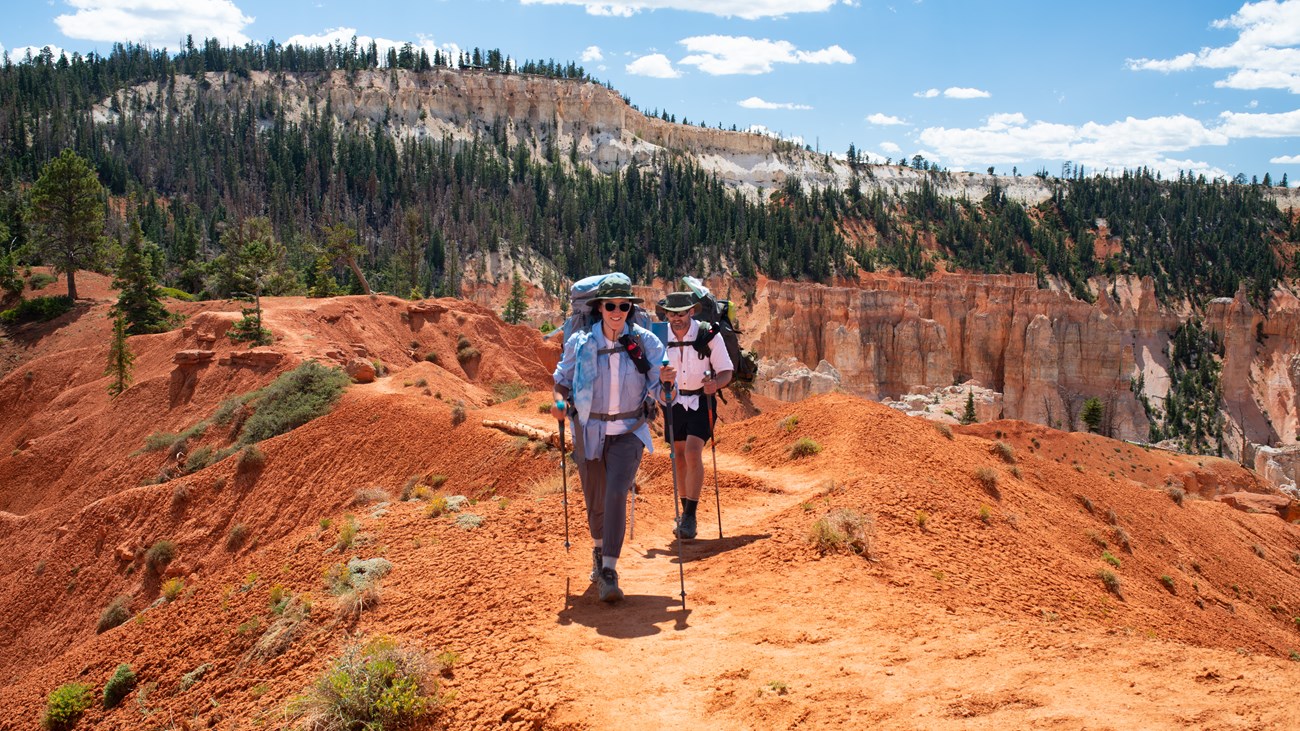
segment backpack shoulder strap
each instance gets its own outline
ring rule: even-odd
[[[700,321],[698,323],[698,332],[695,340],[691,343],[694,348],[701,359],[707,359],[711,354],[711,348],[710,344],[715,332],[714,328],[709,323]]]

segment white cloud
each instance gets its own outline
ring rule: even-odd
[[[803,136],[786,136],[779,132],[774,131],[763,125],[752,125],[744,130],[750,133],[759,134],[773,138],[787,141],[799,146],[803,146],[805,144]]]
[[[522,4],[561,5],[575,5],[584,7],[588,14],[602,16],[629,17],[641,11],[674,10],[705,13],[723,17],[737,17],[749,20],[783,16],[799,13],[825,12],[841,0],[711,0],[707,2],[690,0],[522,0]],[[857,5],[851,0],[842,0],[845,5]]]
[[[637,58],[631,63],[626,65],[625,70],[630,74],[655,78],[677,78],[681,75],[672,65],[671,61],[664,54],[651,54]]]
[[[1232,138],[1272,138],[1300,136],[1300,109],[1290,112],[1273,114],[1269,113],[1241,113],[1225,112],[1220,114],[1223,123],[1218,129]]]
[[[431,39],[421,36],[415,41],[396,40],[372,37],[358,34],[357,29],[348,27],[339,27],[326,30],[318,34],[296,34],[282,41],[286,45],[296,45],[306,47],[324,47],[339,44],[347,46],[355,36],[359,48],[364,49],[374,42],[382,62],[390,49],[400,50],[409,41],[416,51],[423,50],[432,58],[435,51],[441,51],[454,59],[462,52],[458,45],[449,43],[438,45]]]
[[[1300,41],[1300,2],[1278,2],[1274,0],[1263,0],[1255,3],[1246,3],[1231,17],[1215,21],[1212,25],[1217,29],[1238,31],[1238,38],[1228,46],[1202,48],[1196,53],[1183,53],[1171,59],[1128,59],[1127,65],[1130,70],[1148,70],[1168,73],[1199,68],[1231,70],[1227,77],[1215,82],[1216,87],[1250,90],[1261,89],[1283,89],[1295,94],[1300,94]]]
[[[581,60],[584,62],[600,61],[604,60],[602,50],[597,46],[593,45],[586,48],[581,55]]]
[[[932,88],[922,91],[914,92],[913,96],[919,98],[934,98],[939,96],[941,92],[936,88]]]
[[[205,38],[216,38],[224,44],[239,45],[250,41],[242,30],[255,19],[246,15],[230,0],[66,0],[76,12],[56,16],[54,20],[60,31],[72,38],[96,41],[130,41],[143,43],[156,48],[177,48],[188,34],[193,36],[197,42]]]
[[[686,38],[679,42],[692,54],[680,59],[679,64],[692,65],[711,75],[749,74],[753,75],[771,72],[775,63],[797,64],[801,63],[824,64],[838,63],[851,64],[857,59],[837,45],[815,51],[801,51],[788,41],[776,41],[739,36],[710,35]]]
[[[990,92],[980,89],[965,87],[948,87],[943,93],[945,98],[960,99],[988,98],[991,96]]]
[[[40,56],[46,48],[50,49],[52,58],[56,60],[62,56],[69,55],[66,50],[58,46],[52,44],[48,44],[44,46],[19,46],[9,50],[10,58],[13,63],[23,62],[29,53],[34,58]]]
[[[1300,155],[1291,155],[1289,156],[1282,156],[1270,158],[1269,162],[1276,164],[1300,164]]]
[[[865,118],[868,122],[875,125],[886,126],[902,125],[907,123],[899,117],[878,113],[874,113]]]
[[[1092,122],[1077,126],[1039,121],[1030,122],[1021,113],[991,115],[983,127],[967,129],[926,128],[917,139],[957,166],[974,166],[992,164],[1012,164],[1032,160],[1072,160],[1096,171],[1128,169],[1144,166],[1172,175],[1182,168],[1215,177],[1224,172],[1201,161],[1171,159],[1168,154],[1196,147],[1226,145],[1236,134],[1225,124],[1217,128],[1206,127],[1202,122],[1182,115],[1138,119],[1131,117],[1107,124]],[[1249,128],[1281,127],[1292,120],[1251,120],[1244,117],[1280,117],[1285,115],[1239,115],[1233,122],[1244,132]]]
[[[814,107],[802,104],[770,102],[756,96],[754,96],[738,102],[739,106],[752,109],[783,110],[810,110]]]
[[[880,144],[880,149],[892,156],[900,152],[901,152],[901,147],[893,142],[885,141]]]

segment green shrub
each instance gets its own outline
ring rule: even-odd
[[[156,574],[160,574],[175,557],[176,553],[176,547],[174,542],[169,540],[160,540],[151,546],[145,553],[146,566]]]
[[[1174,579],[1168,574],[1160,576],[1160,581],[1170,593],[1176,593]]]
[[[787,433],[792,433],[799,423],[799,417],[797,414],[793,414],[782,419],[778,422],[778,426]]]
[[[165,432],[156,432],[146,436],[143,451],[148,452],[153,452],[168,449],[180,439],[180,435],[175,433]]]
[[[437,365],[440,363],[440,359],[436,352],[430,350],[424,357],[424,361]]]
[[[314,361],[308,361],[291,371],[287,372],[256,394],[254,401],[254,412],[243,425],[240,440],[243,444],[252,444],[287,432],[329,412],[351,379],[340,369],[322,366]]]
[[[472,346],[468,346],[457,350],[457,359],[462,365],[481,356],[480,350]]]
[[[64,731],[73,727],[83,712],[93,704],[93,698],[90,686],[82,683],[66,683],[49,694],[44,712],[41,719],[41,727],[50,731]]]
[[[351,645],[296,703],[297,710],[306,716],[305,727],[320,731],[347,731],[353,729],[397,729],[413,724],[443,702],[437,694],[437,682],[426,680],[425,662],[421,652],[399,646],[391,638],[380,637]],[[431,686],[432,694],[426,692],[426,685]]]
[[[136,686],[136,676],[129,664],[122,663],[117,667],[106,683],[103,692],[103,708],[112,708],[119,704],[122,699]]]
[[[120,595],[113,600],[101,613],[96,630],[97,635],[125,623],[130,617],[129,606],[132,598],[128,595]]]
[[[193,302],[197,299],[194,295],[179,289],[164,286],[159,288],[163,296],[186,302]]]
[[[845,550],[858,555],[869,556],[870,538],[874,528],[874,523],[871,517],[846,508],[838,508],[831,511],[813,524],[808,538],[822,554]]]
[[[202,469],[211,464],[213,455],[213,447],[210,445],[205,445],[190,453],[187,458],[185,466],[186,472],[194,472]]]
[[[8,326],[17,326],[31,322],[44,322],[52,320],[69,311],[72,307],[71,302],[65,295],[56,297],[41,297],[21,302],[15,307],[4,311],[0,311],[0,324]]]
[[[32,275],[28,283],[29,286],[32,291],[37,291],[57,281],[57,277],[47,273],[39,272]]]
[[[1109,564],[1117,568],[1121,567],[1121,561],[1108,551],[1102,551],[1102,559]]]
[[[792,444],[789,450],[789,455],[791,459],[798,459],[809,456],[815,455],[821,451],[821,446],[815,441],[807,437],[802,437]]]

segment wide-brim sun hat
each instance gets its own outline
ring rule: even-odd
[[[671,312],[682,312],[690,310],[696,305],[698,300],[692,292],[674,292],[669,294],[659,303],[664,310]]]
[[[611,299],[624,299],[634,303],[640,303],[644,300],[634,294],[630,282],[620,281],[612,277],[613,282],[609,280],[602,282],[592,297],[592,301]]]

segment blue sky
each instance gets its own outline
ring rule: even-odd
[[[47,0],[9,5],[0,32],[0,47],[18,61],[29,47],[104,53],[114,41],[134,41],[173,49],[186,33],[228,41],[327,42],[335,38],[420,45],[432,49],[499,48],[513,58],[575,60],[626,95],[643,110],[666,109],[680,119],[744,129],[755,127],[842,155],[850,144],[879,160],[919,155],[950,169],[1060,173],[1065,160],[1099,171],[1147,166],[1171,175],[1182,169],[1229,177],[1286,173],[1300,184],[1300,0],[1241,2],[1206,0],[1001,0],[426,0],[417,3],[320,0]]]

